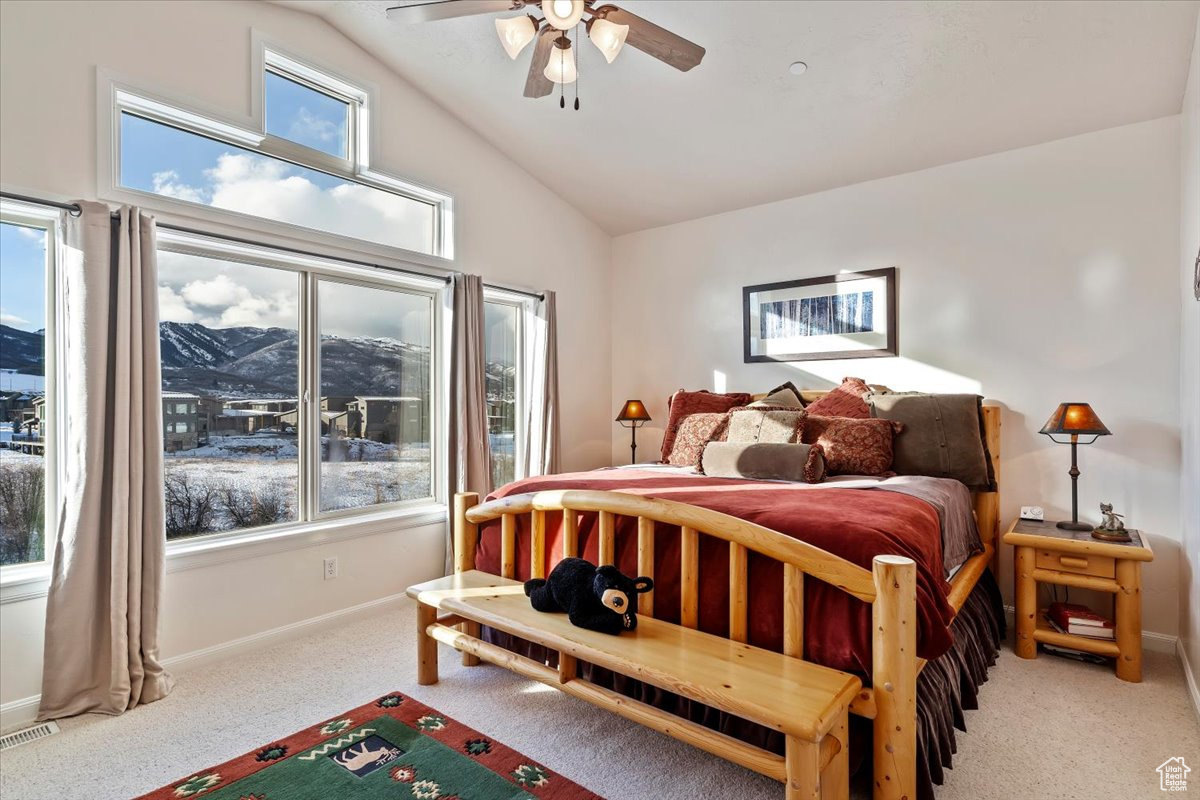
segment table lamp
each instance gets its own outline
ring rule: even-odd
[[[642,424],[652,420],[641,400],[627,400],[623,406],[616,420],[620,425],[631,428],[631,463],[636,463],[636,429]]]
[[[1058,528],[1076,531],[1092,531],[1094,526],[1078,521],[1078,509],[1077,483],[1080,473],[1077,464],[1077,448],[1080,436],[1092,436],[1085,444],[1092,444],[1099,436],[1112,435],[1087,403],[1061,403],[1040,431],[1057,443],[1071,444],[1071,468],[1069,472],[1072,482],[1072,517],[1070,521],[1061,521],[1056,524]],[[1055,436],[1069,436],[1069,439],[1056,439]]]

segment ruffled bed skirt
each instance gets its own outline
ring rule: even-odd
[[[946,653],[927,664],[918,677],[917,694],[918,735],[917,784],[919,800],[931,800],[934,796],[933,785],[940,785],[956,751],[955,729],[966,731],[965,711],[978,708],[978,687],[987,680],[987,669],[994,664],[1005,635],[1005,618],[1000,592],[992,572],[985,570],[950,627],[955,641]],[[784,751],[783,734],[580,660],[578,670],[579,677],[778,754]],[[487,627],[483,629],[483,639],[556,668],[558,653]],[[851,715],[851,770],[869,769],[872,737],[870,721]]]

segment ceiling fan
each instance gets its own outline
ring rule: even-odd
[[[536,40],[524,91],[524,97],[537,98],[551,94],[555,84],[567,84],[577,81],[577,66],[571,42],[566,33],[581,22],[585,25],[588,37],[611,64],[626,43],[681,71],[688,71],[700,63],[705,53],[704,48],[644,19],[613,5],[595,5],[593,0],[420,0],[386,9],[388,18],[409,23],[426,22],[465,16],[538,8],[543,18],[527,15],[496,20],[495,24],[501,43],[509,57],[515,60],[530,42]]]

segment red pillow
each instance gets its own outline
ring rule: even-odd
[[[860,378],[848,377],[843,380],[842,384],[806,407],[809,413],[823,416],[865,419],[871,417],[870,407],[862,397],[873,390]]]
[[[669,416],[662,443],[661,457],[664,462],[669,460],[681,422],[690,415],[700,413],[723,413],[734,407],[749,404],[753,397],[747,393],[737,393],[719,394],[706,391],[690,392],[680,389],[668,400]]]
[[[712,413],[706,412],[689,415],[679,425],[672,449],[665,462],[679,466],[698,466],[701,462],[705,446],[710,441],[725,441],[728,424],[728,415],[724,413]]]
[[[860,419],[808,415],[803,431],[803,442],[807,444],[818,444],[823,449],[828,473],[879,476],[890,476],[893,459],[893,437],[903,430],[903,424],[889,420],[874,418]]]

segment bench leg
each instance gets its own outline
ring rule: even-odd
[[[430,685],[438,682],[438,642],[427,634],[427,628],[437,621],[437,608],[418,602],[417,609],[417,682],[421,685]]]
[[[460,627],[464,634],[477,639],[481,637],[481,624],[473,622],[466,622]],[[476,656],[463,650],[461,654],[461,659],[463,667],[469,667],[476,666],[480,663],[480,659]]]
[[[786,781],[785,800],[821,800],[820,747],[818,743],[810,742],[787,735],[785,742],[785,765]]]
[[[827,764],[821,775],[820,796],[822,800],[849,800],[849,771],[848,710],[843,710],[838,721],[827,735],[837,740],[840,748]]]

